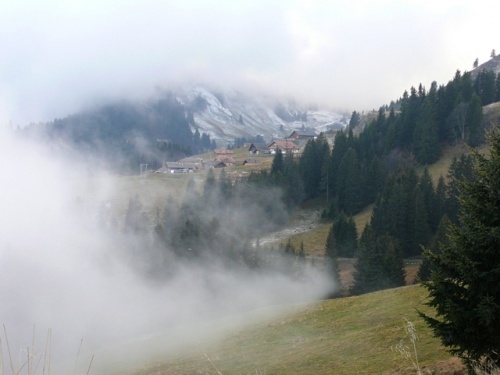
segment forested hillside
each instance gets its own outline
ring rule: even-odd
[[[358,257],[351,293],[363,293],[382,288],[404,285],[403,258],[421,257],[423,246],[437,247],[443,238],[446,221],[457,223],[459,206],[457,192],[460,181],[472,178],[472,159],[465,155],[453,160],[447,174],[440,177],[436,185],[425,167],[439,160],[443,147],[464,143],[472,148],[484,143],[486,130],[499,124],[484,120],[483,105],[500,100],[500,77],[489,71],[480,71],[472,81],[470,73],[461,74],[458,70],[449,84],[439,86],[434,82],[428,91],[422,84],[417,89],[413,87],[398,100],[390,105],[381,107],[376,117],[360,130],[361,114],[353,112],[348,129],[338,132],[332,150],[323,136],[308,142],[300,158],[296,161],[291,154],[276,154],[270,172],[262,171],[252,176],[252,180],[283,187],[283,200],[289,208],[305,200],[319,198],[327,200],[322,218],[333,222],[325,247],[325,255],[331,260],[334,271],[337,257]],[[352,217],[370,204],[374,204],[371,221],[362,233],[357,233]],[[425,262],[419,276],[422,280],[428,273]]]
[[[200,134],[189,111],[170,94],[165,94],[155,99],[142,104],[123,101],[105,105],[44,124],[33,124],[20,131],[31,136],[41,137],[48,142],[61,145],[84,158],[91,158],[95,162],[113,171],[121,173],[138,173],[140,164],[148,164],[149,169],[159,169],[165,160],[176,160],[194,153],[203,153],[216,147],[208,134]],[[195,128],[194,134],[190,127]]]

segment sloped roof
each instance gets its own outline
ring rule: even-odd
[[[286,150],[298,150],[301,148],[300,147],[296,145],[293,141],[289,140],[278,140],[271,142],[268,146],[268,148],[273,148],[273,146]]]
[[[265,150],[267,149],[267,145],[264,143],[251,143],[249,147],[249,151],[253,150],[251,149],[260,150]]]
[[[169,169],[194,169],[198,166],[194,163],[175,162],[166,162],[166,167]]]
[[[314,130],[310,129],[305,129],[304,131],[300,130],[296,130],[291,133],[289,137],[291,138],[295,137],[294,136],[295,133],[295,136],[304,137],[313,137],[317,136],[316,132]]]

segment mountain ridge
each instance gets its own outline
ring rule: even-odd
[[[191,128],[198,128],[200,132],[204,132],[210,135],[211,139],[224,143],[231,142],[232,139],[244,137],[248,138],[260,135],[268,140],[279,138],[284,138],[294,130],[305,128],[313,129],[316,133],[325,132],[331,129],[339,129],[346,126],[351,114],[334,112],[326,109],[309,108],[295,102],[282,100],[258,94],[249,95],[240,91],[230,90],[214,90],[202,85],[186,85],[176,89],[173,93],[180,103],[193,110],[194,123]]]

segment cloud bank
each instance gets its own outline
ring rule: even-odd
[[[235,316],[264,307],[286,303],[312,301],[325,295],[333,287],[325,276],[311,268],[306,279],[298,280],[284,274],[269,272],[235,271],[217,262],[179,262],[170,268],[174,270],[166,282],[153,281],[137,271],[137,264],[143,256],[130,257],[121,230],[105,231],[96,224],[98,206],[82,208],[78,200],[78,182],[88,178],[86,169],[80,169],[79,161],[54,156],[54,151],[26,140],[17,139],[9,132],[3,131],[0,138],[0,167],[3,172],[2,189],[0,197],[0,272],[2,279],[0,286],[0,317],[7,330],[7,338],[2,331],[4,366],[9,366],[6,344],[7,339],[16,364],[20,355],[25,361],[24,349],[31,346],[34,325],[36,333],[37,360],[43,356],[47,330],[51,329],[54,374],[61,359],[70,358],[72,365],[82,338],[85,353],[95,353],[94,368],[102,368],[110,355],[102,356],[103,350],[154,335],[164,335],[162,347],[169,348],[177,346],[190,335],[199,340],[217,335],[228,327],[204,332],[201,328],[228,316]],[[118,363],[137,367],[145,357],[131,359],[130,353],[115,352]],[[94,187],[93,199],[98,203],[102,192],[116,193],[112,183]],[[148,343],[139,342],[131,347],[135,353],[139,346],[144,348]],[[87,367],[90,359],[88,355],[80,361]],[[147,351],[143,354],[152,355],[153,351]],[[134,239],[127,236],[128,243]]]
[[[487,1],[472,2],[466,1],[411,1],[402,3],[394,0],[379,2],[359,0],[349,2],[316,0],[274,1],[256,1],[246,4],[223,1],[154,1],[115,0],[106,2],[74,0],[70,1],[52,0],[43,2],[25,0],[13,2],[3,2],[0,17],[0,42],[2,49],[0,60],[0,96],[11,120],[17,124],[60,117],[93,103],[118,97],[142,97],[151,93],[157,86],[166,87],[174,81],[212,82],[233,87],[256,87],[264,91],[339,108],[362,110],[376,108],[398,97],[412,85],[424,84],[428,87],[433,79],[445,84],[457,70],[471,70],[475,58],[485,62],[497,42],[496,19],[499,6]]]

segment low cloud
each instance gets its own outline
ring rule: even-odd
[[[402,95],[403,91],[422,83],[428,87],[433,80],[444,84],[453,77],[455,70],[471,70],[476,56],[483,63],[496,43],[496,13],[490,2],[444,1],[439,3],[424,1],[403,3],[393,0],[376,3],[364,0],[348,2],[330,1],[258,1],[242,5],[222,1],[207,3],[202,2],[142,1],[115,0],[106,2],[52,0],[42,3],[31,0],[3,4],[0,16],[0,43],[3,47],[0,62],[0,94],[12,120],[21,125],[31,122],[52,120],[98,102],[120,98],[141,98],[149,95],[158,86],[165,88],[174,82],[205,82],[239,88],[249,86],[280,95],[285,95],[335,108],[360,110],[377,108]]]
[[[325,276],[313,269],[308,269],[303,279],[298,280],[285,273],[238,269],[234,270],[220,262],[177,262],[171,267],[173,271],[166,280],[158,281],[145,277],[136,261],[142,256],[131,256],[123,242],[121,224],[115,231],[105,230],[97,226],[98,206],[82,208],[78,198],[78,182],[88,178],[88,171],[76,160],[54,157],[54,151],[4,132],[0,138],[0,167],[4,174],[0,199],[0,272],[2,276],[0,316],[7,332],[7,338],[3,335],[2,342],[8,340],[17,362],[18,353],[31,344],[34,325],[39,359],[45,347],[47,330],[51,329],[54,373],[58,362],[65,358],[75,359],[80,340],[84,340],[85,357],[81,361],[87,365],[90,358],[88,353],[96,353],[93,366],[100,368],[114,356],[123,364],[137,366],[145,357],[131,359],[131,355],[118,351],[103,358],[103,352],[153,336],[162,337],[164,348],[196,335],[198,340],[203,338],[202,326],[207,326],[210,321],[220,322],[221,317],[237,316],[267,306],[312,301],[325,295],[332,287]],[[109,182],[106,186],[94,185],[94,202],[100,202],[100,195],[115,194],[113,185]],[[218,329],[205,331],[209,338],[227,330],[222,326]],[[139,356],[138,345],[131,345],[132,351]],[[4,361],[8,361],[4,345]],[[144,354],[154,355],[152,350]]]

